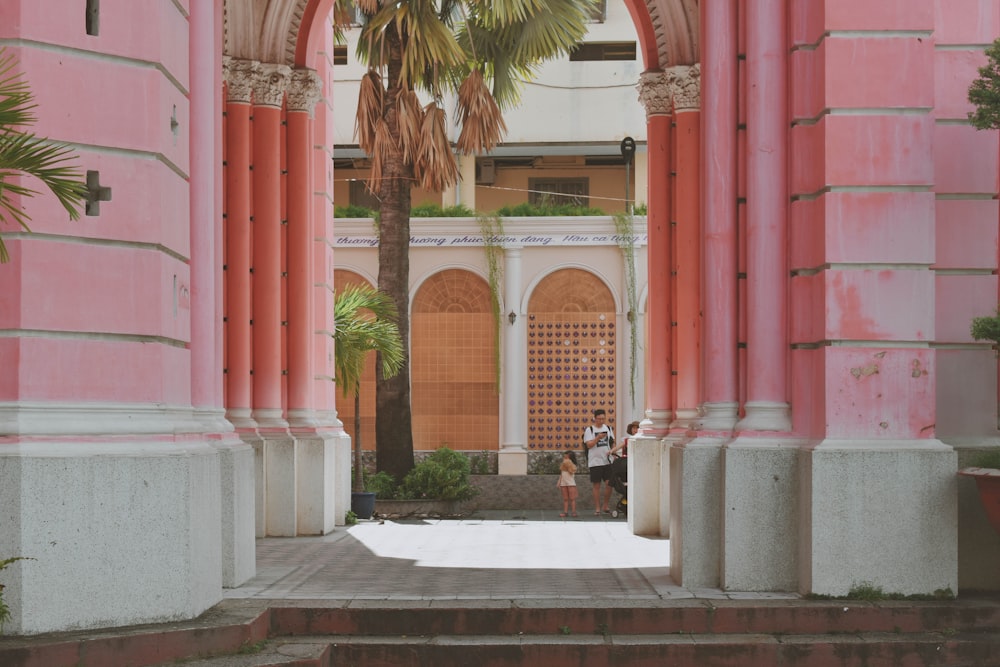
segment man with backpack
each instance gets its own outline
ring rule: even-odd
[[[587,450],[590,479],[592,483],[595,515],[602,513],[610,513],[609,504],[612,488],[610,483],[611,475],[611,467],[609,457],[610,450],[615,441],[612,429],[605,423],[606,417],[605,409],[594,409],[594,423],[586,428],[583,437],[584,444]],[[603,504],[601,500],[601,489],[602,481],[604,485]]]

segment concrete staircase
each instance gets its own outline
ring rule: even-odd
[[[566,600],[540,601],[356,601],[345,603],[284,602],[266,609],[259,601],[227,600],[194,622],[22,638],[0,638],[0,664],[4,667],[144,667],[179,663],[193,667],[294,667],[448,665],[484,667],[526,665],[735,666],[896,667],[923,666],[1000,667],[1000,598],[935,602],[901,602],[721,600],[609,600],[606,607]]]

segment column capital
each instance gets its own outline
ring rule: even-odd
[[[260,64],[260,68],[253,81],[254,99],[255,105],[281,108],[285,92],[288,87],[292,72],[291,68],[285,65],[275,64]]]
[[[316,104],[322,97],[323,84],[320,77],[314,69],[294,69],[287,87],[288,103],[288,110],[296,112],[308,112],[311,118]]]
[[[641,74],[639,83],[636,87],[639,92],[639,100],[646,110],[647,119],[653,116],[662,115],[668,115],[672,112],[673,102],[672,95],[673,91],[665,71],[646,71]]]
[[[675,111],[690,110],[696,110],[700,108],[700,87],[701,82],[700,75],[700,64],[669,67],[665,73],[673,99],[673,103]]]
[[[260,68],[260,63],[256,61],[233,58],[229,56],[223,56],[223,75],[227,85],[227,102],[234,102],[251,103],[254,87],[254,82],[258,75]]]

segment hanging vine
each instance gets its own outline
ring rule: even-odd
[[[623,256],[625,271],[625,282],[627,293],[627,302],[630,331],[630,398],[632,410],[635,411],[635,390],[637,367],[638,311],[636,287],[636,273],[634,244],[635,240],[633,219],[632,215],[626,213],[614,215],[615,226],[617,234],[616,239]]]
[[[502,326],[501,299],[501,288],[503,280],[503,227],[501,217],[481,215],[477,217],[482,237],[487,265],[487,275],[490,292],[491,307],[494,320],[494,342],[495,384],[497,392],[500,393],[501,371],[501,330]]]

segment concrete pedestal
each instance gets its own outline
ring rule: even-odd
[[[958,536],[956,452],[937,440],[892,441],[826,441],[802,453],[799,473],[803,490],[801,512],[803,522],[800,591],[843,596],[855,585],[871,585],[893,594],[931,594],[939,590],[958,591],[957,541]]]
[[[690,442],[673,446],[670,450],[670,553],[670,572],[675,582],[686,588],[718,588],[720,583],[721,505],[721,449],[725,441],[721,439],[699,438]]]
[[[498,454],[498,474],[503,475],[525,475],[528,471],[528,454],[526,450],[520,449],[502,449]]]
[[[22,556],[32,559],[18,562],[3,572],[4,600],[12,614],[4,630],[11,635],[161,622],[197,616],[220,600],[223,581],[220,496],[220,457],[218,449],[207,442],[189,441],[96,442],[90,437],[84,441],[32,442],[0,447],[0,553],[5,557]],[[241,554],[229,575],[234,580],[246,574],[245,556],[253,560],[252,543],[249,554]],[[241,464],[229,466],[231,474],[243,477],[246,462],[242,451],[232,452]],[[234,480],[233,488],[247,489],[246,479]],[[231,549],[243,549],[245,540],[235,540]]]

